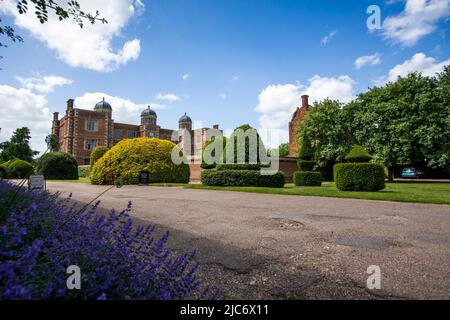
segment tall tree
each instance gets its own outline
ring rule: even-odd
[[[29,145],[30,135],[30,130],[26,127],[21,127],[23,128],[16,129],[11,138],[10,141],[1,143],[0,146],[1,153],[0,154],[0,161],[8,161],[15,158],[31,162],[34,156],[40,153],[32,150]]]
[[[374,156],[374,160],[382,163],[389,168],[390,177],[393,177],[393,167],[399,164],[411,164],[425,168],[450,170],[450,67],[446,67],[443,72],[436,77],[425,77],[418,73],[413,73],[381,87],[372,88],[361,94],[353,101],[344,106],[337,101],[327,100],[314,104],[302,123],[296,130],[299,138],[303,136],[309,140],[314,150],[314,160],[322,167],[331,161],[343,161],[343,157],[348,151],[352,144],[361,144]]]
[[[308,141],[312,149],[313,160],[316,161],[319,167],[326,167],[330,162],[341,161],[348,152],[354,141],[353,136],[349,130],[348,126],[347,113],[343,112],[341,103],[336,100],[326,99],[320,102],[315,102],[311,107],[300,126],[295,129],[296,137],[298,143],[301,147],[302,141]]]
[[[424,77],[418,73],[414,73],[387,84],[381,88],[374,88],[360,95],[350,108],[353,109],[354,117],[352,128],[357,142],[367,147],[374,155],[374,159],[383,163],[390,168],[398,164],[406,163],[430,168],[446,168],[450,163],[448,156],[448,146],[450,131],[450,106],[445,103],[442,91],[439,87],[439,82],[437,78]],[[392,178],[392,169],[389,174]]]

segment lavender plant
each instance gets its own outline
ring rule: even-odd
[[[58,194],[30,192],[0,180],[0,299],[156,299],[163,300],[197,298],[202,299],[215,299],[219,291],[201,290],[196,274],[198,266],[194,261],[195,252],[178,255],[166,248],[169,233],[155,240],[153,226],[136,225],[129,216],[131,201],[125,210],[104,215],[97,213],[98,201],[88,208],[77,209],[75,204],[70,199],[61,199]],[[72,264],[80,267],[82,275],[82,290],[69,290],[66,285],[66,268]],[[13,195],[16,199],[12,205],[10,200]],[[6,203],[10,203],[9,207],[5,209]]]

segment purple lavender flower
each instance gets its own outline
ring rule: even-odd
[[[166,248],[169,235],[167,232],[159,241],[153,237],[154,226],[135,225],[128,213],[132,207],[129,201],[127,208],[118,214],[114,210],[107,216],[96,213],[99,202],[81,210],[69,199],[60,199],[57,194],[29,192],[23,188],[19,190],[9,183],[0,180],[0,299],[96,299],[100,300],[129,299],[183,299],[199,297],[203,299],[216,299],[219,291],[201,290],[196,274],[199,266],[194,263],[195,252],[178,256]],[[66,268],[71,265],[78,265],[81,271],[81,290],[69,290],[66,285]]]

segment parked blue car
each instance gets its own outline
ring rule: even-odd
[[[423,174],[421,171],[417,170],[413,167],[405,167],[407,168],[403,168],[402,173],[402,178],[419,178],[419,176]]]

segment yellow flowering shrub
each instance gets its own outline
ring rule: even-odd
[[[174,147],[178,148],[175,144],[169,141],[156,138],[136,138],[134,139],[126,139],[121,141],[113,147],[102,157],[94,164],[90,176],[91,183],[100,185],[107,183],[108,177],[121,178],[125,184],[138,184],[141,173],[145,172],[149,174],[149,182],[188,183],[190,174],[189,165],[184,163],[177,165],[172,162],[171,158],[171,154]]]

